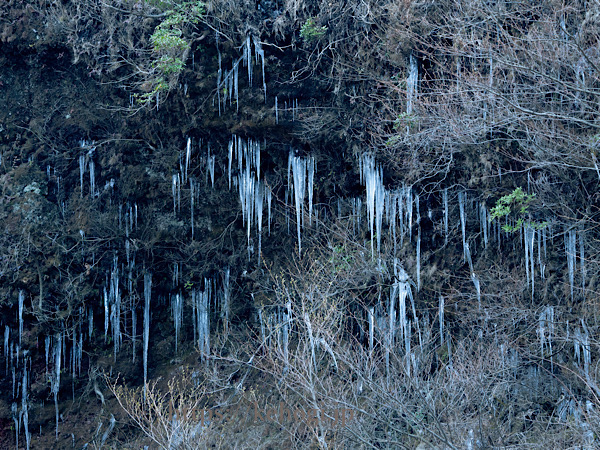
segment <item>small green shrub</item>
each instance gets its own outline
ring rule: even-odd
[[[417,125],[417,119],[414,115],[404,112],[398,115],[394,122],[394,130],[398,131],[403,129],[407,127],[411,129]]]
[[[514,233],[524,226],[528,226],[535,229],[541,229],[547,227],[547,222],[538,222],[526,219],[529,214],[529,206],[535,197],[535,194],[528,194],[524,193],[521,187],[516,187],[513,192],[502,197],[497,201],[495,206],[491,209],[490,221],[511,217],[516,219],[515,225],[506,224],[502,226],[503,231]]]
[[[328,28],[324,26],[320,26],[316,25],[314,18],[308,18],[302,26],[300,30],[300,36],[308,43],[313,42],[318,40],[324,36]]]
[[[197,24],[204,13],[204,3],[196,0],[174,1],[159,0],[154,2],[156,6],[164,10],[165,17],[163,21],[157,25],[150,37],[150,41],[152,45],[152,57],[151,66],[155,71],[155,75],[149,82],[149,88],[148,92],[136,96],[138,104],[149,104],[156,98],[158,93],[165,92],[169,90],[173,80],[177,78],[185,66],[184,57],[191,48],[190,42],[185,37],[185,28]]]

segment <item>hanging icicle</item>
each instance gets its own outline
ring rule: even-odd
[[[209,307],[210,289],[208,280],[205,280],[205,291],[198,291],[194,290],[192,296],[192,301],[196,306],[196,313],[198,340],[197,339],[198,348],[201,353],[203,359],[207,360],[210,353],[210,335],[209,312]]]
[[[417,288],[417,292],[419,292],[421,287],[421,232],[421,227],[419,226],[417,238],[416,255],[416,266]]]
[[[586,279],[585,260],[584,242],[582,229],[579,232],[579,254],[580,264],[581,278],[582,292],[582,296],[586,295],[585,294],[585,283]]]
[[[383,185],[383,173],[381,168],[376,165],[372,155],[364,154],[359,161],[360,182],[366,186],[366,193],[367,213],[371,235],[371,243],[372,257],[375,253],[373,239],[376,234],[377,237],[377,253],[380,251],[382,221],[386,196],[385,189]]]
[[[541,357],[545,358],[545,348],[547,348],[547,352],[550,356],[551,366],[553,361],[552,354],[552,345],[554,330],[554,306],[546,306],[539,315],[538,326],[537,332],[540,340]]]
[[[414,101],[416,97],[417,93],[418,77],[418,67],[417,60],[411,51],[409,58],[409,71],[407,81],[407,115],[411,115],[413,113],[414,105]]]
[[[18,312],[19,334],[19,346],[23,345],[22,344],[23,327],[24,323],[23,317],[24,303],[24,293],[21,289],[18,294]]]
[[[465,262],[467,258],[466,241],[466,214],[465,210],[466,198],[466,192],[459,192],[458,194],[459,206],[460,220],[462,236],[463,248],[463,262]]]
[[[174,214],[176,211],[180,209],[181,189],[181,179],[179,173],[178,174],[174,174],[172,177],[172,190],[174,210]]]
[[[447,187],[443,189],[442,197],[443,195],[444,213],[444,231],[445,245],[447,245],[448,241],[449,228],[448,223],[449,225],[449,218],[448,197],[448,189]]]
[[[574,276],[576,267],[576,260],[575,262],[576,254],[576,231],[573,229],[567,231],[565,235],[565,248],[567,260],[569,282],[570,284],[570,289],[571,299],[573,299],[574,289]]]
[[[146,397],[148,366],[149,331],[150,323],[150,304],[151,296],[152,278],[152,274],[146,273],[144,276],[144,296],[145,300],[144,309],[144,323],[143,346],[143,363],[144,385],[144,400]]]
[[[528,286],[531,286],[531,292],[532,300],[534,297],[534,285],[534,274],[535,262],[534,251],[535,229],[528,225],[524,226],[524,241],[526,274]]]
[[[444,297],[440,295],[439,299],[438,310],[439,325],[440,337],[440,345],[443,345],[444,341]]]
[[[296,213],[297,231],[299,254],[301,254],[301,230],[305,225],[304,217],[305,199],[308,190],[309,204],[309,217],[312,216],[312,194],[314,175],[316,168],[316,164],[313,157],[304,157],[296,156],[292,150],[289,155],[288,164],[288,189],[294,191],[294,200]]]
[[[174,321],[175,335],[175,354],[178,350],[178,344],[181,326],[183,321],[183,304],[184,304],[182,295],[179,293],[171,297],[171,308],[172,316]]]

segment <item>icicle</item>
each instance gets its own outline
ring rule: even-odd
[[[119,351],[122,340],[121,325],[121,294],[119,286],[119,268],[116,254],[113,261],[113,268],[111,272],[109,296],[109,302],[111,306],[111,312],[110,316],[113,335],[114,358],[116,361],[117,354]]]
[[[371,242],[372,256],[374,256],[374,251],[373,236],[377,234],[377,250],[380,251],[381,236],[382,232],[381,228],[385,202],[386,194],[383,184],[383,174],[381,168],[377,167],[373,158],[371,155],[362,155],[360,163],[360,167],[361,179],[366,188],[367,211],[371,234]]]
[[[15,422],[15,434],[16,446],[17,450],[19,449],[19,440],[20,426],[20,422],[17,412],[18,414],[18,406],[16,402],[13,402],[12,405],[11,409],[13,421]],[[13,387],[14,385],[14,380],[13,382]],[[14,375],[14,370],[13,373]]]
[[[390,369],[390,355],[394,341],[395,333],[396,317],[395,306],[399,283],[398,280],[394,280],[390,294],[388,312],[388,321],[386,337],[385,356],[386,376],[389,383]],[[402,310],[403,299],[400,297],[400,309],[401,311],[399,320],[401,324],[401,337],[404,333],[404,322],[405,317]]]
[[[529,247],[530,266],[531,284],[531,288],[532,300],[534,297],[534,293],[535,291],[534,286],[535,285],[534,278],[534,270],[535,264],[534,249],[535,233],[536,235],[535,229],[530,229],[527,244]],[[529,228],[531,227],[526,227]]]
[[[278,98],[279,97],[275,96],[275,107],[274,105],[275,112],[276,124],[280,123],[279,122],[278,105]]]
[[[308,187],[307,185],[308,192],[309,210],[309,225],[312,225],[313,205],[313,195],[314,177],[316,166],[314,158],[309,158],[307,161]]]
[[[79,162],[80,176],[81,196],[83,199],[83,181],[85,170],[85,154],[84,156],[83,154],[79,156]]]
[[[152,276],[149,272],[144,275],[144,296],[145,298],[144,315],[143,358],[144,387],[144,400],[146,397],[148,358],[149,337],[150,317],[150,304],[151,296]]]
[[[62,334],[58,334],[55,341],[54,355],[55,359],[55,364],[53,376],[51,380],[51,391],[54,397],[55,410],[56,426],[55,433],[57,441],[58,439],[59,409],[58,408],[58,394],[60,386],[61,361],[62,341]]]
[[[218,62],[217,83],[217,96],[218,110],[219,118],[221,115],[221,104],[220,97],[222,78],[222,58],[221,53],[217,44],[218,58]]]
[[[224,321],[224,331],[227,336],[229,329],[229,321],[230,305],[231,297],[230,274],[230,269],[231,268],[227,267],[224,272],[223,281],[223,301],[221,307],[221,314]]]
[[[574,281],[575,264],[576,250],[576,231],[572,229],[573,230],[569,230],[565,236],[565,243],[567,260],[568,272],[570,287],[571,299],[573,299]]]
[[[188,137],[187,141],[185,165],[184,178],[183,182],[186,183],[188,178],[188,173],[190,165],[191,155],[191,138]]]
[[[374,307],[369,307],[368,312],[369,334],[369,355],[372,356],[374,347]]]
[[[194,186],[193,179],[190,178],[190,200],[191,228],[191,236],[193,240],[194,238],[194,199],[195,195],[194,190]]]
[[[208,177],[210,176],[211,183],[211,187],[214,188],[214,181],[215,159],[215,155],[211,155],[210,148],[210,144],[208,144],[207,154],[206,165],[206,183],[208,183]]]
[[[260,41],[257,37],[253,36],[253,40],[255,51],[255,58],[258,63],[259,59],[261,61],[262,75],[263,87],[265,102],[266,104],[266,97],[267,93],[266,89],[265,68],[265,57],[264,50],[261,45]]]
[[[384,209],[385,201],[387,194],[383,185],[383,177],[382,170],[380,167],[376,189],[375,198],[375,219],[377,242],[377,251],[379,255],[381,247],[381,238],[383,233],[382,226],[382,221],[384,213]]]
[[[172,314],[174,322],[175,334],[175,353],[177,353],[178,347],[178,341],[182,322],[183,318],[183,297],[179,293],[171,297],[171,304]]]
[[[480,283],[479,279],[473,271],[471,274],[472,281],[475,287],[478,303],[478,309],[481,310],[481,294]]]
[[[283,324],[282,328],[283,334],[283,341],[284,363],[284,367],[287,368],[289,361],[289,335],[291,331],[290,326],[292,315],[291,302],[288,301],[286,305],[286,312],[283,313]]]
[[[440,295],[439,299],[438,314],[439,319],[440,341],[440,345],[443,345],[444,341],[444,297]]]
[[[486,206],[482,204],[480,206],[479,204],[480,218],[480,227],[483,234],[484,246],[484,248],[487,248],[489,239],[488,235],[489,233],[489,223]]]
[[[209,286],[208,280],[205,280],[205,290],[196,294],[197,307],[196,305],[198,323],[197,327],[198,331],[198,347],[203,359],[207,359],[210,353],[210,335],[209,312]]]
[[[304,158],[297,156],[290,152],[288,163],[288,185],[293,186],[297,225],[297,233],[299,249],[299,255],[301,252],[301,227],[304,228],[304,202],[307,190],[309,190],[309,202],[312,198],[312,183],[311,178],[314,177],[314,157]],[[293,180],[290,179],[290,169]]]
[[[9,326],[5,326],[4,337],[4,354],[6,358],[6,369],[8,372],[9,356],[9,342],[10,330]]]
[[[268,233],[270,236],[271,230],[271,218],[272,198],[272,193],[271,189],[267,186],[265,186],[265,193],[267,201],[268,213]]]
[[[524,247],[525,251],[525,256],[526,274],[528,287],[531,283],[531,289],[532,299],[534,296],[534,264],[535,260],[534,255],[534,248],[535,230],[528,225],[524,227],[524,237],[525,243]]]
[[[417,287],[417,292],[419,292],[421,287],[421,276],[420,272],[421,266],[421,229],[419,225],[417,240],[416,253],[416,265]]]
[[[580,254],[579,252],[580,264],[581,271],[582,287],[582,297],[585,293],[585,258],[584,245],[583,234],[580,230],[579,235],[579,246]]]
[[[29,425],[28,418],[28,393],[27,388],[28,384],[27,367],[27,361],[25,361],[23,371],[22,385],[21,404],[21,409],[20,414],[22,418],[23,425],[26,441],[27,450],[29,450],[30,446],[31,436],[28,429]]]
[[[467,257],[466,252],[467,252],[466,247],[466,215],[465,210],[466,196],[466,192],[458,192],[459,205],[460,219],[462,235],[463,247],[463,262],[465,262]]]
[[[547,345],[548,348],[548,352],[550,355],[551,366],[553,361],[552,354],[552,337],[554,329],[554,306],[546,306],[542,311],[539,316],[537,333],[538,333],[540,340],[541,357],[544,358],[544,350]]]
[[[236,102],[236,111],[239,111],[239,59],[235,64],[233,68],[233,76],[234,90]]]
[[[449,220],[448,215],[449,217],[448,198],[448,188],[446,187],[443,191],[442,197],[443,195],[444,213],[444,230],[445,244],[449,243],[448,242],[448,237],[449,231],[448,224]]]
[[[109,319],[109,302],[107,290],[105,285],[103,290],[104,306],[105,320],[104,324],[105,334],[105,341],[106,343],[108,333]]]
[[[413,214],[413,205],[412,207],[413,201],[412,188],[405,185],[404,189],[404,193],[406,205],[407,219],[407,223],[409,234],[409,239],[412,240],[412,236]]]
[[[260,181],[260,146],[259,142],[249,140],[248,145],[248,150],[250,155],[254,160],[254,166],[256,169],[256,179]]]
[[[246,63],[248,70],[248,74],[249,86],[252,87],[252,66],[251,45],[251,37],[249,33],[246,38],[246,45],[244,50],[244,54],[246,58]]]
[[[93,198],[95,195],[95,165],[94,161],[90,158],[89,164],[90,180],[90,196]]]
[[[263,209],[264,191],[262,183],[258,182],[255,186],[255,192],[254,196],[255,204],[256,219],[258,227],[258,236],[259,240],[258,247],[258,263],[260,267],[261,250],[262,236],[262,223]]]
[[[135,364],[136,358],[136,353],[137,331],[137,317],[135,307],[135,305],[132,300],[131,308],[132,330],[132,364]]]
[[[228,174],[229,188],[231,191],[231,173],[233,156],[233,152],[234,142],[236,142],[232,139],[229,143],[228,148],[228,157],[229,155],[228,162]]]
[[[472,259],[468,242],[465,242],[464,252],[464,256],[465,256],[468,263],[470,272],[472,272],[474,271]]]
[[[180,202],[181,180],[179,174],[174,174],[172,177],[172,190],[174,209],[174,214],[180,207]]]
[[[417,61],[412,52],[410,53],[409,60],[409,74],[407,80],[407,114],[410,115],[412,114],[414,105],[413,104],[416,97],[417,92],[418,74],[418,68]]]
[[[23,326],[24,322],[23,319],[24,297],[24,292],[20,289],[18,296],[18,310],[19,332],[19,345],[20,347],[22,342]]]

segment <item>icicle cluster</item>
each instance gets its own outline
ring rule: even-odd
[[[238,173],[234,180],[234,184],[238,189],[242,210],[243,221],[246,226],[247,234],[249,258],[252,248],[250,244],[252,224],[256,226],[258,233],[258,256],[259,262],[261,255],[262,232],[264,208],[264,201],[267,199],[269,227],[271,219],[271,204],[272,194],[270,189],[261,178],[260,167],[260,143],[249,139],[245,141],[239,137],[233,136],[229,144],[229,181],[232,177],[231,173],[233,161],[237,160],[237,167]]]
[[[93,156],[96,149],[94,141],[88,142],[85,140],[80,140],[80,148],[88,152],[80,154],[79,159],[80,183],[80,194],[83,198],[84,186],[84,177],[86,170],[86,164],[90,177],[90,195],[92,198],[97,196],[96,185],[95,164],[93,160]]]
[[[288,164],[288,191],[293,192],[296,215],[297,232],[299,253],[301,255],[301,229],[305,227],[306,223],[305,214],[305,200],[308,196],[308,220],[310,225],[312,223],[313,205],[314,175],[316,171],[316,165],[314,157],[305,157],[297,156],[292,150],[289,155]]]
[[[377,251],[379,254],[381,239],[381,231],[384,208],[386,197],[386,192],[383,183],[383,172],[381,168],[376,165],[374,159],[371,155],[365,154],[360,161],[360,176],[361,182],[366,186],[366,197],[367,213],[371,234],[371,246],[373,256],[374,252],[373,236],[377,235]]]
[[[545,355],[545,349],[547,349],[547,354],[549,354],[552,362],[552,348],[554,329],[554,306],[546,306],[542,311],[539,316],[537,332],[540,340],[540,347],[542,359]]]
[[[232,63],[231,69],[227,70],[223,70],[222,56],[219,48],[217,45],[218,55],[217,90],[217,97],[219,112],[219,116],[221,113],[221,104],[224,109],[229,101],[230,107],[235,102],[237,112],[239,109],[239,70],[240,64],[247,67],[249,88],[253,85],[253,73],[254,63],[260,65],[262,76],[262,85],[265,101],[267,91],[266,87],[265,68],[265,52],[259,39],[255,36],[248,34],[244,43],[241,47],[242,55]]]
[[[417,92],[418,78],[418,65],[417,60],[411,51],[409,58],[409,71],[406,84],[407,84],[407,111],[406,111],[408,115],[412,114],[414,106],[414,101],[416,97]]]
[[[209,280],[205,280],[205,288],[203,291],[197,290],[192,290],[192,298],[194,331],[198,349],[199,349],[204,359],[206,359],[210,353],[210,331],[209,308],[209,303],[211,296],[211,284]]]
[[[292,324],[292,310],[291,303],[288,301],[285,307],[279,306],[267,308],[261,306],[258,311],[262,345],[271,350],[277,349],[283,353],[284,361],[284,366],[287,367],[289,360],[289,339],[291,334]]]

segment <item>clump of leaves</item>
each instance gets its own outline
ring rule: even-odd
[[[348,271],[351,269],[354,256],[352,253],[345,248],[339,245],[333,247],[332,255],[328,258],[334,272],[336,273]]]
[[[417,118],[413,115],[406,112],[402,112],[404,113],[400,113],[394,121],[394,130],[398,131],[403,129],[407,127],[410,128],[414,128],[417,124]]]
[[[516,187],[511,194],[505,195],[499,199],[491,210],[490,221],[511,218],[515,219],[514,224],[503,224],[502,229],[506,232],[513,233],[526,226],[536,229],[541,229],[547,227],[547,222],[537,222],[530,219],[529,207],[531,203],[535,198],[535,194],[526,194],[521,187]]]
[[[302,26],[300,30],[300,35],[304,40],[305,42],[310,43],[318,40],[324,36],[328,28],[324,26],[318,26],[315,22],[314,18],[308,18]]]
[[[155,75],[146,84],[147,93],[136,96],[139,104],[149,104],[162,92],[167,92],[174,83],[185,66],[185,56],[191,47],[190,41],[185,38],[185,29],[191,25],[198,24],[204,12],[204,3],[196,0],[175,1],[159,0],[154,2],[157,7],[164,10],[164,19],[156,27],[150,38],[152,46],[152,59],[151,66]]]

